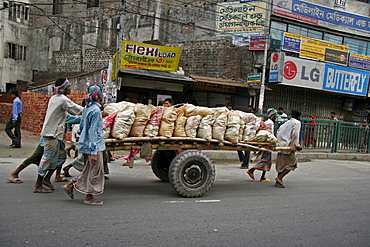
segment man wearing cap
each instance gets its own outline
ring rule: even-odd
[[[44,151],[38,169],[38,177],[34,189],[34,193],[49,193],[55,188],[50,182],[50,177],[57,167],[62,165],[66,159],[65,145],[63,141],[65,132],[66,112],[77,115],[82,113],[83,107],[75,103],[65,96],[71,93],[71,84],[67,79],[59,78],[55,82],[54,94],[49,101],[45,119],[42,130],[41,135],[44,141]],[[48,189],[42,185],[45,185],[51,189]]]
[[[255,178],[254,174],[253,174],[255,170],[261,170],[262,172],[261,179],[260,177],[260,182],[270,182],[270,180],[265,177],[266,171],[270,171],[272,163],[271,156],[271,152],[265,151],[262,154],[261,160],[252,168],[247,171],[248,175],[254,180]],[[270,129],[267,130],[274,134],[275,124],[276,118],[278,117],[276,109],[270,107],[267,111],[268,116],[268,120],[265,121],[265,123]]]
[[[88,88],[88,94],[86,97],[88,101],[81,118],[79,133],[80,133],[80,138],[78,143],[79,149],[79,153],[83,154],[84,168],[81,174],[73,178],[71,183],[64,185],[63,188],[70,198],[74,199],[73,189],[76,189],[79,193],[87,194],[83,204],[90,205],[102,205],[103,201],[95,199],[94,195],[103,194],[104,188],[103,152],[105,148],[102,115],[100,110],[103,99],[102,88],[96,84]]]

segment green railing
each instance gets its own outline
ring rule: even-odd
[[[305,149],[311,149],[326,150],[330,152],[347,151],[370,153],[370,124],[349,122],[335,121],[312,119],[305,119],[301,118],[301,123],[302,123],[300,139],[301,146]],[[276,128],[282,123],[276,122]],[[267,116],[260,115],[266,119]],[[317,123],[312,123],[313,120]]]

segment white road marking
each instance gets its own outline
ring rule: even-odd
[[[197,200],[194,202],[201,203],[213,203],[220,202],[220,200]]]

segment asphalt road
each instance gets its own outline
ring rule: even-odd
[[[97,197],[105,202],[103,206],[82,205],[84,195],[75,192],[75,200],[70,200],[61,188],[62,183],[55,183],[56,189],[52,194],[38,194],[32,193],[36,175],[36,166],[32,165],[21,173],[22,184],[7,183],[6,178],[24,158],[0,158],[0,199],[0,238],[2,247],[15,246],[170,246],[336,246],[369,246],[370,240],[370,183],[368,177],[370,170],[370,162],[349,161],[315,160],[298,164],[300,168],[286,176],[286,189],[275,188],[272,183],[262,183],[251,180],[244,171],[239,169],[239,162],[229,163],[216,161],[216,179],[211,189],[200,198],[185,198],[178,196],[169,183],[160,182],[154,175],[146,162],[139,160],[132,169],[122,166],[120,159],[110,164],[110,179],[106,181],[105,193]],[[272,181],[276,175],[273,169],[267,176]],[[72,174],[76,175],[77,171],[71,169]],[[256,177],[261,174],[257,170]]]

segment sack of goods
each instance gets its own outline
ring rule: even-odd
[[[188,104],[184,104],[168,107],[139,104],[135,104],[128,102],[120,102],[118,103],[111,103],[104,106],[104,110],[109,116],[106,121],[110,124],[104,124],[104,128],[105,138],[123,139],[127,137],[154,137],[159,136],[168,137],[201,138],[209,141],[213,139],[222,142],[225,140],[233,143],[260,142],[276,143],[277,139],[273,134],[266,130],[266,126],[261,119],[253,114],[237,110],[230,110],[225,107],[210,108]]]

